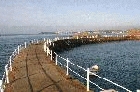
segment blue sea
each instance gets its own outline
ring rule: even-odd
[[[92,66],[93,65],[97,64],[100,67],[99,76],[107,78],[135,92],[137,90],[135,89],[140,89],[140,41],[121,41],[119,42],[112,42],[95,44],[83,45],[79,47],[74,48],[70,50],[59,53],[59,55],[60,55],[65,58],[69,58],[70,61],[81,66],[85,68],[85,69]],[[0,78],[2,78],[2,75],[4,71],[4,67],[7,63],[9,59],[9,57],[17,46],[24,43],[25,42],[29,42],[34,39],[44,40],[42,39],[45,38],[53,38],[59,35],[43,35],[39,34],[37,35],[14,35],[0,36]],[[97,78],[93,78],[92,81],[96,83],[103,88],[106,89],[114,88],[119,90],[119,92],[125,92],[124,90],[117,88],[109,83],[105,82],[107,81],[100,80]],[[95,87],[95,92],[96,92],[100,91],[93,85],[89,85],[94,89]],[[79,70],[79,73],[84,76],[87,75],[85,74]],[[87,83],[85,81],[81,80],[83,83]],[[73,77],[78,78],[78,77],[73,75]]]
[[[86,69],[91,67],[93,65],[98,65],[100,69],[98,75],[102,77],[102,78],[106,78],[128,89],[134,92],[136,92],[137,89],[140,89],[140,41],[122,41],[118,42],[112,42],[95,44],[83,45],[79,47],[75,48],[72,49],[68,51],[64,51],[63,53],[59,53],[59,55],[63,56],[65,58],[69,58],[70,61],[83,67]],[[119,91],[120,92],[126,92],[126,91],[116,86],[115,86],[108,82],[100,79],[98,78],[93,77],[89,79],[104,89],[112,89],[112,88]],[[74,67],[74,70],[78,70],[80,72],[77,72],[86,78],[86,73],[83,73],[83,71],[79,70]],[[99,92],[98,88],[96,86],[92,85],[89,85],[96,91],[94,92]],[[72,76],[79,79],[79,80],[83,81],[86,86],[86,81],[85,81],[74,75]]]
[[[24,42],[25,42],[29,43],[30,41],[35,39],[42,40],[45,38],[49,38],[51,39],[57,36],[59,36],[54,34],[48,35],[43,34],[45,35],[41,34],[43,35],[39,34],[35,35],[21,35],[9,34],[11,35],[6,35],[0,36],[0,78],[1,80],[4,71],[4,67],[6,63],[7,65],[9,58],[9,57],[12,53],[17,47],[19,45],[24,44]]]

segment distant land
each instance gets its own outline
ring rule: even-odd
[[[125,26],[127,27],[123,26],[119,26],[113,27],[113,26],[110,28],[103,26],[98,27],[94,26],[89,27],[81,26],[0,26],[0,34],[37,34],[41,32],[74,32],[87,31],[91,31],[89,30],[93,31],[96,30],[94,31],[105,30],[127,30],[135,28],[140,28],[140,26],[135,26],[137,27],[133,26]]]
[[[41,32],[38,34],[58,34],[55,32]]]

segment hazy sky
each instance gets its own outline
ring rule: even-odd
[[[0,26],[50,26],[54,27],[59,26],[76,26],[88,28],[89,27],[97,28],[104,27],[109,29],[109,28],[122,26],[126,27],[129,26],[133,27],[138,26],[140,26],[140,0],[0,0]]]

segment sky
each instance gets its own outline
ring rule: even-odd
[[[140,0],[0,0],[0,32],[2,33],[15,32],[22,32],[23,30],[19,31],[19,28],[16,27],[22,27],[20,28],[27,27],[32,27],[33,29],[38,28],[42,28],[46,29],[48,27],[49,30],[66,29],[94,29],[123,29],[140,27]],[[29,33],[32,33],[32,30],[28,30]],[[18,29],[18,30],[14,31],[13,32],[14,28]],[[12,30],[9,29],[11,28]]]

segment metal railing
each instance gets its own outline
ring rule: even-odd
[[[46,55],[51,57],[51,59],[52,61],[54,57],[55,59],[54,60],[56,65],[58,65],[62,66],[66,68],[66,75],[70,75],[69,74],[70,71],[74,73],[74,74],[87,81],[86,83],[87,85],[87,90],[88,92],[90,88],[89,87],[89,83],[93,84],[94,85],[98,88],[103,91],[104,90],[106,89],[104,89],[97,84],[91,81],[89,77],[90,75],[91,74],[95,76],[100,79],[104,80],[118,87],[123,89],[128,92],[132,92],[132,91],[114,82],[106,78],[103,78],[96,74],[92,72],[91,73],[89,68],[86,69],[79,65],[77,65],[73,63],[67,58],[63,58],[63,57],[58,55],[56,52],[52,52],[53,51],[49,49],[49,47],[52,43],[53,45],[53,42],[59,40],[59,38],[56,39],[56,37],[53,41],[49,39],[48,38],[44,44],[44,51],[48,54]],[[77,67],[77,68],[82,70],[82,71],[86,72],[86,77],[83,76],[76,71],[72,69],[72,66],[75,67]],[[63,60],[63,62],[59,61],[58,57],[59,58]],[[70,65],[72,65],[71,68]],[[55,55],[52,54],[54,53]],[[68,39],[67,37],[66,39]]]
[[[94,85],[101,90],[105,90],[97,84],[91,81],[89,77],[89,72],[91,75],[91,73],[95,76],[97,76],[97,77],[113,84],[114,85],[115,85],[129,92],[130,92],[132,91],[128,89],[110,80],[106,78],[103,78],[98,75],[94,74],[94,73],[90,72],[89,68],[86,69],[81,66],[75,64],[71,62],[68,58],[66,59],[60,56],[55,52],[51,51],[53,50],[50,50],[48,46],[53,45],[55,44],[52,42],[59,40],[66,39],[70,39],[70,37],[66,37],[60,38],[56,37],[55,39],[45,39],[44,37],[44,50],[47,54],[48,57],[50,55],[52,61],[53,59],[54,58],[56,59],[54,60],[56,65],[64,66],[66,69],[66,75],[69,75],[70,72],[72,72],[76,75],[85,80],[86,80],[87,87],[87,91],[89,91],[90,87],[89,89],[89,83],[93,84]],[[9,58],[8,64],[5,65],[5,71],[2,78],[0,86],[0,92],[4,92],[5,86],[5,84],[8,84],[9,82],[8,72],[11,71],[12,71],[12,64],[14,61],[14,57],[15,59],[16,55],[18,55],[22,49],[26,49],[28,44],[27,42],[23,43],[25,44],[19,45],[18,46]],[[76,71],[72,69],[72,67],[76,67],[86,73],[86,77],[83,76]],[[38,43],[39,41],[40,40],[35,40],[35,39],[29,42],[34,43]],[[58,60],[61,59],[65,62],[65,65],[61,62]],[[53,52],[55,54],[55,58],[53,55]],[[78,37],[75,39],[79,39]]]
[[[10,70],[11,72],[12,70],[12,63],[14,62],[14,58],[19,54],[22,49],[26,49],[28,44],[31,42],[32,43],[38,43],[38,40],[34,40],[36,39],[32,40],[27,44],[27,42],[23,42],[25,43],[21,45],[18,45],[16,49],[12,52],[12,54],[9,58],[8,62],[5,66],[5,70],[3,74],[2,80],[0,80],[1,84],[0,82],[0,92],[4,92],[5,86],[5,85],[9,83],[9,75],[8,75]]]

